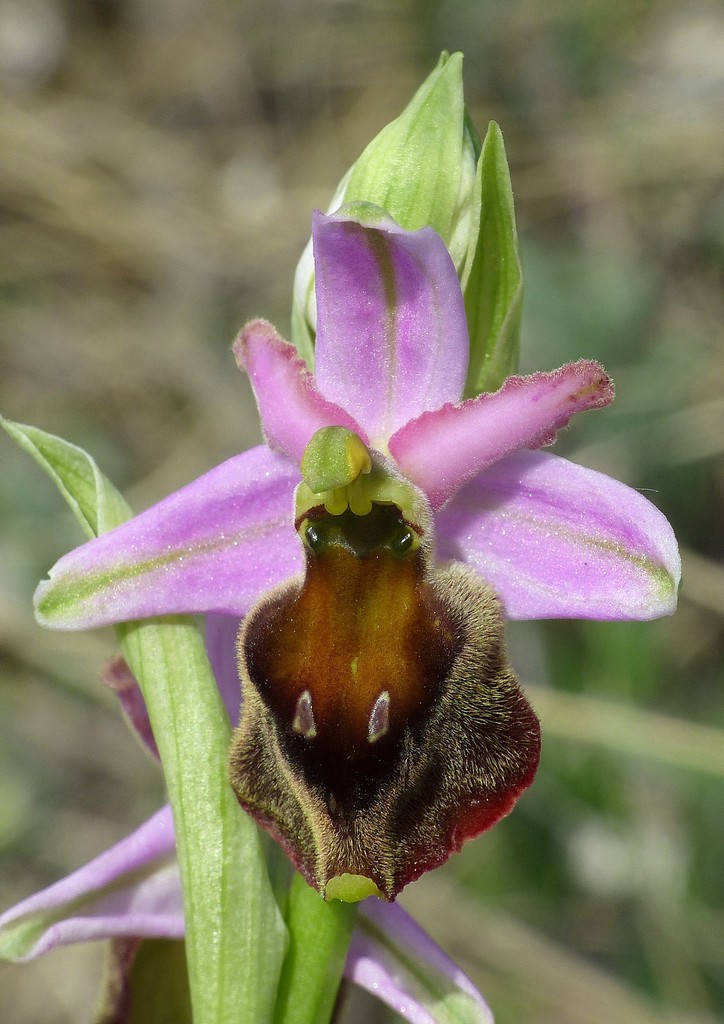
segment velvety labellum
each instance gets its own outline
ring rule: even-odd
[[[300,872],[325,897],[377,891],[392,900],[405,884],[443,861],[467,839],[478,834],[507,813],[534,775],[539,753],[539,725],[506,663],[498,601],[491,589],[465,567],[430,568],[429,546],[396,505],[374,504],[368,515],[329,514],[323,505],[311,510],[298,526],[306,554],[306,573],[266,595],[249,614],[241,629],[238,647],[243,709],[230,754],[230,778],[240,803],[282,843]]]

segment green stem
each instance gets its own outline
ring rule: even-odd
[[[161,758],[173,812],[186,919],[186,948],[194,1024],[264,1024],[272,1019],[274,998],[287,936],[272,893],[256,827],[241,811],[226,778],[226,759],[231,729],[197,627],[188,619],[168,618],[118,626],[123,652],[142,689]]]
[[[293,879],[288,902],[286,920],[290,935],[290,942],[279,985],[274,1024],[327,1024],[331,1019],[352,933],[356,918],[357,905],[333,900],[327,903],[297,874]]]

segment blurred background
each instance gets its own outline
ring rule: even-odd
[[[292,277],[315,207],[325,207],[339,178],[371,137],[400,111],[444,49],[465,51],[466,100],[480,132],[492,117],[502,125],[510,158],[525,269],[524,370],[547,369],[583,356],[601,360],[617,382],[614,408],[579,418],[556,449],[645,491],[672,520],[683,547],[685,573],[679,613],[656,623],[519,622],[509,629],[512,657],[543,722],[544,750],[539,776],[512,816],[408,891],[402,899],[485,992],[500,1024],[711,1024],[724,1016],[724,564],[724,290],[724,7],[716,0],[551,0],[0,0],[0,408],[5,416],[45,428],[88,449],[139,510],[260,437],[250,389],[233,364],[229,344],[244,319],[262,314],[287,333]],[[143,820],[162,800],[162,780],[120,721],[114,699],[97,680],[98,665],[114,651],[111,632],[72,636],[44,633],[32,622],[31,592],[54,560],[83,539],[55,491],[33,463],[3,437],[0,450],[0,908],[84,863]],[[1,1017],[10,1024],[73,1024],[91,1019],[104,951],[94,945],[56,951],[29,967],[0,966]]]

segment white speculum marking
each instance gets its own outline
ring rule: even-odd
[[[317,733],[316,724],[314,719],[311,694],[308,690],[304,690],[299,697],[297,701],[292,727],[294,731],[300,734],[307,739],[312,739],[316,737]]]
[[[371,743],[375,742],[387,733],[389,726],[389,709],[390,701],[389,692],[385,690],[381,692],[376,700],[371,712],[368,725],[368,741]]]

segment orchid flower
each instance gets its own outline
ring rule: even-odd
[[[470,303],[445,242],[431,226],[407,231],[379,207],[354,201],[327,215],[315,213],[312,230],[315,319],[305,330],[303,346],[286,343],[266,320],[248,323],[233,347],[236,360],[252,382],[266,443],[223,463],[146,511],[107,531],[60,559],[36,593],[36,617],[49,628],[81,629],[167,616],[203,614],[207,623],[206,645],[217,686],[236,729],[229,758],[229,779],[240,806],[280,843],[305,881],[328,901],[365,902],[345,970],[412,1020],[434,1021],[435,998],[463,999],[469,1021],[490,1019],[481,997],[396,905],[390,905],[401,889],[506,815],[536,773],[540,743],[538,722],[509,667],[503,637],[503,618],[585,617],[603,619],[648,619],[674,611],[680,569],[676,543],[665,517],[638,491],[541,450],[577,414],[612,402],[613,386],[600,364],[585,360],[529,376],[509,376],[496,391],[482,391],[480,357],[471,377]],[[178,938],[185,932],[170,815],[164,809],[126,840],[66,880],[10,910],[0,920],[0,952],[23,959],[59,942],[112,935]],[[154,728],[134,679],[115,679],[129,719],[152,750]],[[412,997],[404,980],[403,949],[412,950],[437,995]]]
[[[510,377],[498,391],[460,402],[467,371],[467,328],[460,288],[448,250],[432,228],[405,232],[380,210],[358,203],[330,216],[316,214],[313,227],[318,319],[314,376],[266,321],[249,323],[233,348],[252,381],[267,444],[231,459],[152,508],[62,558],[37,590],[38,620],[49,627],[79,629],[152,616],[199,612],[244,619],[238,658],[245,705],[231,754],[231,779],[241,804],[284,845],[298,869],[323,895],[355,899],[376,892],[392,900],[400,888],[506,814],[536,772],[539,744],[537,721],[510,673],[503,648],[501,617],[648,618],[673,611],[679,570],[676,545],[665,517],[642,495],[599,474],[535,449],[550,443],[575,413],[608,405],[613,385],[599,364],[585,360],[529,377]],[[236,659],[231,639],[221,657]]]

